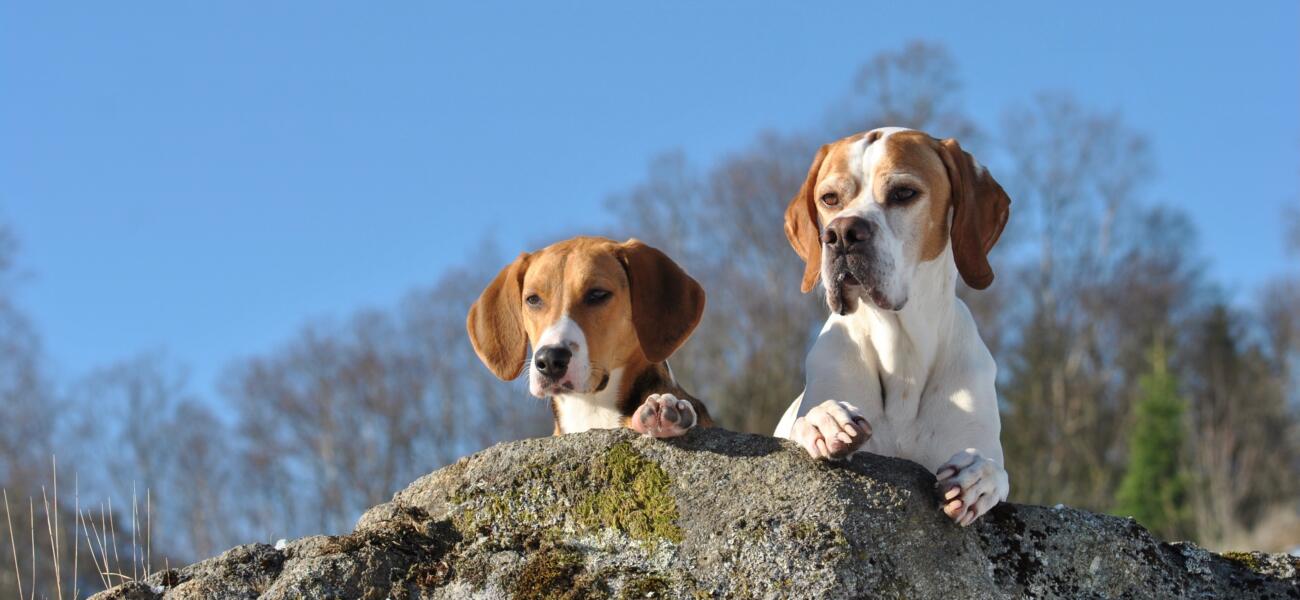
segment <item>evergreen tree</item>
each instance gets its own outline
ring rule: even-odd
[[[1167,539],[1185,539],[1191,535],[1191,513],[1188,502],[1189,478],[1182,460],[1186,435],[1184,419],[1186,404],[1178,395],[1176,377],[1168,371],[1163,344],[1157,342],[1151,353],[1152,371],[1141,378],[1139,385],[1141,395],[1134,408],[1136,418],[1129,446],[1128,466],[1117,494],[1115,512],[1133,517],[1155,533]]]

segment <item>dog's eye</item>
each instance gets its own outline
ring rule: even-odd
[[[590,305],[594,305],[599,304],[609,299],[612,295],[612,293],[606,290],[600,289],[593,289],[588,291],[585,297],[585,302]]]
[[[825,206],[832,207],[839,205],[840,201],[839,195],[834,192],[829,192],[822,195],[820,200]]]
[[[525,302],[531,307],[540,307],[542,304],[542,300],[539,295],[535,294],[531,294],[525,298]]]
[[[917,190],[905,187],[898,187],[891,190],[888,195],[887,202],[892,205],[897,205],[904,204],[916,197],[918,194]]]

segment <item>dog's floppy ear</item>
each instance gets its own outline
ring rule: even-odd
[[[619,256],[625,267],[629,281],[633,324],[642,350],[648,360],[655,363],[664,361],[687,340],[701,319],[705,304],[705,293],[700,285],[664,253],[635,239],[630,239],[619,248]]]
[[[964,281],[973,289],[985,289],[993,282],[994,274],[987,257],[1000,236],[1009,216],[1010,199],[984,166],[978,165],[971,155],[963,150],[954,138],[939,141],[940,154],[945,164],[951,184],[951,200],[952,210],[951,241],[955,264]]]
[[[792,247],[805,262],[805,269],[801,284],[801,291],[806,294],[815,286],[820,276],[822,254],[816,202],[813,196],[821,166],[830,149],[830,144],[821,146],[816,154],[800,189],[790,202],[785,214],[784,227],[786,235]]]
[[[520,374],[526,361],[528,340],[522,319],[522,284],[531,256],[523,252],[516,260],[502,269],[471,307],[467,319],[467,330],[475,352],[484,364],[497,376],[503,380],[512,380]]]

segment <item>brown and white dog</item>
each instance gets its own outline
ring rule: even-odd
[[[692,427],[713,425],[705,406],[679,388],[665,360],[685,342],[699,322],[706,302],[702,287],[662,252],[633,239],[621,244],[604,238],[578,237],[551,245],[535,253],[523,253],[497,275],[470,309],[467,320],[468,335],[479,358],[502,380],[513,380],[528,365],[530,394],[550,399],[555,421],[554,435],[626,427],[654,437],[679,437]]]
[[[985,289],[994,277],[986,256],[998,239],[1009,215],[1009,198],[990,174],[952,139],[938,140],[918,131],[887,127],[851,136],[820,147],[801,189],[789,204],[784,221],[788,240],[806,263],[801,289],[808,293],[821,279],[831,313],[806,359],[806,390],[787,410],[774,435],[797,441],[815,457],[841,457],[858,450],[915,460],[936,474],[944,512],[964,527],[1009,495],[1009,481],[1004,469],[995,381],[997,368],[965,304],[955,294],[958,274],[972,288]]]

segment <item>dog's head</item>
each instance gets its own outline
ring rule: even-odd
[[[662,252],[633,239],[621,244],[604,238],[581,237],[561,242],[534,253],[523,253],[497,275],[470,309],[466,325],[477,356],[502,380],[512,380],[529,365],[529,389],[534,396],[543,397],[559,394],[588,394],[602,391],[609,384],[610,374],[618,368],[665,361],[689,336],[701,319],[706,297],[700,285]]]
[[[801,289],[808,293],[821,278],[831,310],[842,315],[854,311],[858,301],[867,299],[883,310],[899,310],[907,303],[912,277],[919,264],[944,256],[949,246],[960,277],[973,288],[985,289],[995,278],[986,256],[999,238],[1008,216],[1010,200],[991,174],[952,139],[938,140],[918,131],[887,127],[851,136],[820,147],[802,186],[787,208],[784,227],[791,245],[806,263]]]

